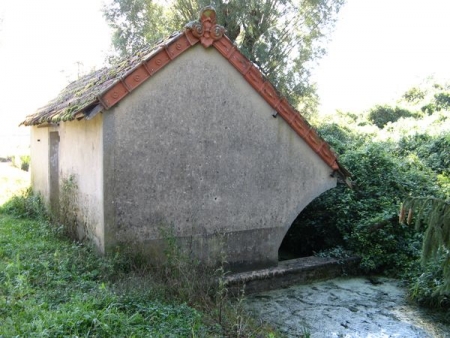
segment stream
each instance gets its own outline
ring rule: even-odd
[[[392,337],[422,338],[427,337],[450,337],[450,327],[439,322],[436,316],[450,316],[450,313],[437,315],[425,311],[409,303],[406,297],[406,293],[397,280],[380,277],[375,279],[369,279],[363,278],[341,278],[305,285],[298,285],[283,289],[275,290],[247,296],[244,305],[246,309],[262,320],[269,323],[288,337]]]

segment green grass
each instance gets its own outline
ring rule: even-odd
[[[58,337],[62,336],[95,337],[163,337],[188,337],[194,335],[208,335],[207,330],[203,324],[201,313],[185,304],[166,304],[156,299],[150,290],[141,289],[134,292],[121,292],[115,282],[122,278],[131,279],[117,267],[117,259],[105,259],[98,256],[88,247],[59,238],[57,233],[43,220],[20,219],[0,213],[0,336],[5,337],[19,336],[24,337]]]

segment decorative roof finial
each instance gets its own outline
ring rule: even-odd
[[[216,13],[215,9],[211,6],[207,6],[200,11],[200,17],[199,21],[194,21],[187,24],[185,28],[191,31],[193,35],[201,41],[202,45],[206,48],[212,46],[213,42],[219,39],[224,35],[225,29],[223,26],[217,25],[216,20]]]

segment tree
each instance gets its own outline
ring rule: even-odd
[[[171,30],[171,26],[165,25],[163,20],[164,8],[150,0],[115,0],[109,5],[105,5],[103,9],[103,13],[106,20],[113,31],[112,42],[118,56],[123,57],[131,55],[139,49],[146,43],[153,43],[169,34]]]
[[[431,115],[440,111],[450,111],[450,83],[446,82],[439,82],[433,77],[428,77],[421,86],[417,86],[413,87],[404,93],[401,100],[413,109],[419,109],[424,113]]]
[[[434,198],[416,198],[407,198],[402,205],[400,212],[399,219],[400,223],[406,221],[409,225],[412,221],[414,210],[417,212],[415,227],[419,230],[423,221],[426,225],[426,228],[423,239],[422,256],[422,265],[424,266],[431,261],[435,260],[439,260],[442,271],[442,282],[435,286],[434,295],[450,295],[450,201]]]
[[[151,0],[113,0],[112,4],[104,7],[104,16],[113,30],[113,45],[120,56],[126,56],[134,52],[147,43],[153,43],[181,27],[189,21],[197,20],[200,9],[211,4],[216,8],[219,23],[226,28],[228,36],[252,62],[256,64],[271,82],[295,105],[305,113],[312,111],[318,103],[314,86],[310,82],[311,70],[317,61],[325,52],[324,44],[336,20],[338,11],[346,0],[218,0],[214,1],[204,0],[174,0],[166,5],[160,5]]]
[[[369,113],[368,118],[371,122],[381,129],[385,127],[389,122],[395,122],[403,117],[411,117],[417,115],[404,108],[396,107],[394,108],[388,105],[377,105],[371,109]]]

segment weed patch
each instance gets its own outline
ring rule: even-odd
[[[58,222],[63,228],[65,235],[74,240],[78,240],[78,229],[79,225],[78,216],[78,186],[74,175],[62,180],[62,185],[60,191],[59,206],[59,210],[53,215],[54,219],[54,222]]]
[[[94,336],[99,337],[122,336],[190,336],[194,333],[199,335],[205,330],[200,312],[184,304],[167,304],[159,301],[146,292],[131,294],[122,294],[115,292],[112,280],[114,275],[122,273],[115,270],[114,260],[97,257],[90,247],[78,243],[55,239],[54,230],[44,221],[17,218],[2,214],[0,218],[0,312],[0,336]]]

